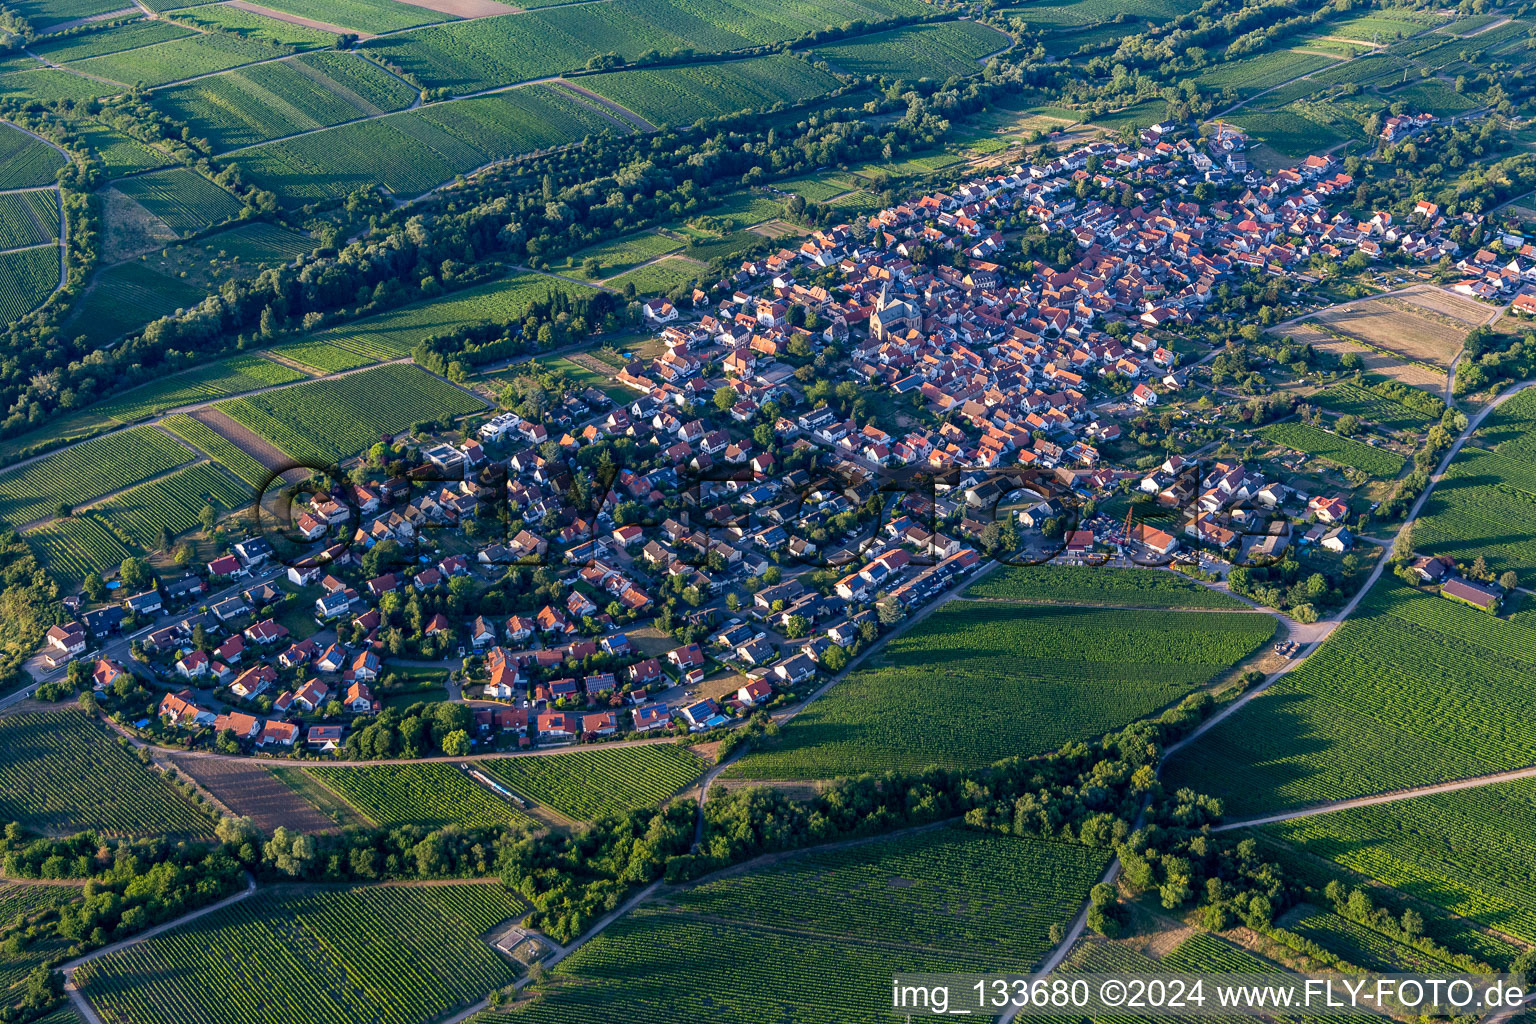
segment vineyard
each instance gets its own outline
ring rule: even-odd
[[[119,192],[138,203],[180,235],[195,233],[217,224],[234,218],[241,211],[241,203],[234,196],[195,172],[185,168],[178,167],[117,180],[113,185]]]
[[[973,584],[966,592],[966,597],[1001,599],[1032,602],[1158,608],[1244,609],[1249,606],[1230,595],[1204,587],[1177,573],[1155,569],[1124,569],[1066,566],[1006,566],[1003,570]]]
[[[104,415],[126,423],[172,408],[211,399],[244,393],[268,387],[304,380],[309,376],[301,371],[258,355],[244,354],[214,361],[192,369],[168,375],[136,388],[95,406]]]
[[[965,76],[981,72],[981,59],[1011,44],[1007,36],[988,26],[972,21],[955,21],[912,26],[860,38],[850,42],[815,47],[814,56],[849,74],[883,76],[911,80],[924,78],[942,80],[954,75]]]
[[[230,441],[201,422],[185,414],[177,414],[162,421],[161,426],[211,457],[252,488],[264,487],[269,481],[271,474],[268,469]]]
[[[193,131],[221,149],[254,144],[410,106],[416,95],[408,85],[371,63],[353,55],[328,51],[237,69],[157,93],[154,103],[170,116],[188,124]]]
[[[502,824],[533,825],[533,820],[487,789],[474,782],[456,766],[442,761],[401,765],[309,768],[306,772],[343,797],[353,807],[385,829],[411,823],[434,829],[455,823],[474,827]]]
[[[453,20],[454,16],[399,0],[274,0],[261,6],[306,18],[314,19],[368,33],[390,32],[436,22]]]
[[[1431,418],[1400,402],[1386,398],[1358,384],[1346,381],[1334,384],[1308,398],[1309,403],[1342,415],[1347,414],[1375,424],[1387,431],[1408,430],[1422,430]]]
[[[170,158],[123,133],[99,123],[87,121],[78,128],[82,140],[101,160],[105,174],[114,177],[164,166],[172,162]]]
[[[513,965],[479,938],[503,921],[520,915],[527,905],[495,883],[427,887],[279,888],[214,912],[191,923],[91,962],[75,975],[83,993],[106,1024],[313,1024],[318,1021],[422,1024],[472,1003],[517,977]]]
[[[18,821],[31,830],[99,831],[119,835],[169,835],[185,837],[208,835],[212,822],[198,809],[162,782],[152,769],[141,764],[103,728],[73,709],[13,715],[0,720],[0,820]]]
[[[1267,826],[1264,831],[1294,844],[1307,853],[1330,860],[1481,925],[1530,941],[1536,940],[1536,882],[1531,875],[1528,852],[1536,832],[1536,781],[1522,780],[1381,805],[1350,809]]]
[[[842,850],[796,856],[759,872],[709,882],[671,894],[666,905],[642,907],[622,917],[556,967],[540,998],[515,1013],[481,1015],[475,1024],[653,1024],[705,1020],[729,1024],[754,1024],[770,1020],[871,1024],[887,1019],[892,972],[949,971],[1026,971],[1049,946],[1048,928],[1068,921],[1107,860],[1103,852],[1027,839],[943,829]]]
[[[204,32],[119,52],[80,60],[69,66],[77,71],[129,85],[139,83],[151,87],[224,70],[239,65],[272,59],[293,52],[290,48],[220,32]]]
[[[1387,479],[1395,478],[1401,471],[1406,460],[1397,454],[1301,422],[1289,421],[1269,425],[1257,430],[1256,434],[1274,443],[1302,453],[1315,456],[1341,466],[1352,467],[1370,475]]]
[[[87,441],[75,447],[42,457],[36,461],[0,475],[0,517],[16,525],[53,515],[61,502],[74,506],[145,480],[193,459],[193,453],[173,438],[151,427],[139,427]]]
[[[541,83],[491,95],[439,103],[263,145],[241,152],[236,160],[254,182],[292,200],[309,200],[344,196],[365,185],[380,185],[399,198],[413,197],[495,161],[578,142],[591,133],[628,130],[606,115],[561,91]]]
[[[66,164],[67,158],[52,145],[20,129],[7,125],[0,125],[0,189],[12,189],[38,187],[54,184],[58,170]]]
[[[1496,772],[1536,762],[1536,727],[1528,713],[1528,682],[1536,668],[1536,628],[1500,619],[1409,587],[1387,575],[1323,645],[1298,668],[1167,763],[1163,780],[1172,788],[1187,786],[1223,799],[1228,813],[1234,817]]]
[[[57,241],[59,232],[60,213],[58,192],[52,189],[32,191],[0,193],[0,249],[10,249],[41,245]]]
[[[588,259],[595,260],[598,265],[596,276],[600,278],[611,276],[652,259],[680,249],[683,243],[676,239],[654,232],[645,232],[596,244],[575,252],[556,268],[561,273],[586,279],[591,277],[583,265]]]
[[[838,79],[786,54],[748,60],[617,72],[580,79],[582,86],[617,103],[657,126],[689,124],[702,117],[714,117],[755,109],[766,109],[780,103],[795,104],[823,95],[839,86]]]
[[[1285,922],[1286,928],[1326,948],[1349,963],[1367,970],[1391,973],[1429,973],[1452,969],[1447,963],[1333,912],[1306,906],[1295,919]]]
[[[256,433],[296,460],[320,460],[322,466],[357,453],[384,438],[401,432],[420,420],[436,420],[482,410],[485,404],[459,388],[410,364],[391,364],[345,376],[324,379],[218,403],[215,408]]]
[[[59,519],[26,532],[24,536],[43,568],[62,584],[77,583],[91,572],[99,573],[121,564],[122,560],[139,553],[125,545],[98,520],[88,515],[67,519]]]
[[[93,98],[110,95],[122,91],[119,87],[79,76],[60,69],[40,68],[36,70],[0,76],[0,96],[9,99],[49,101],[68,100],[83,102]]]
[[[0,920],[9,925],[16,921],[19,915],[46,917],[48,911],[63,907],[79,899],[80,890],[70,886],[11,884],[0,883]],[[49,961],[56,961],[68,948],[69,942],[51,931],[30,940],[20,949],[9,946],[0,951],[0,990],[9,989],[23,981],[31,971]],[[52,1018],[45,1017],[31,1024],[44,1024]]]
[[[1536,566],[1536,460],[1524,461],[1469,445],[1462,448],[1426,501],[1415,524],[1414,541],[1420,550],[1446,555],[1466,564],[1482,556],[1492,572],[1511,570],[1528,575]],[[1525,454],[1507,442],[1499,446],[1500,451]]]
[[[530,273],[515,273],[495,281],[349,323],[322,330],[301,341],[274,346],[272,353],[329,373],[408,355],[420,340],[467,321],[489,321],[508,323],[520,320],[534,302],[545,300],[558,290],[579,291],[581,286],[563,284],[555,279]]]
[[[193,35],[193,30],[161,20],[143,20],[117,26],[106,32],[96,32],[70,37],[36,46],[33,52],[51,63],[60,64],[133,49]]]
[[[179,23],[211,31],[218,31],[280,47],[290,47],[301,50],[335,45],[337,37],[334,33],[255,13],[221,3],[209,3],[193,8],[176,10],[175,17]]]
[[[46,245],[38,247],[0,254],[0,319],[8,323],[13,322],[45,301],[59,283],[61,273],[60,252],[57,246]]]
[[[869,771],[978,767],[1008,756],[1051,751],[1068,740],[1091,738],[1149,714],[1210,682],[1273,636],[1276,624],[1271,616],[1243,613],[1108,610],[953,600],[886,648],[881,666],[860,668],[788,724],[768,751],[749,755],[726,772],[730,776],[771,779],[818,778]]]
[[[581,69],[593,57],[611,52],[630,62],[650,48],[666,54],[680,48],[714,54],[795,40],[815,31],[859,21],[874,25],[894,17],[924,16],[929,10],[912,0],[771,0],[755,5],[732,4],[725,0],[614,0],[593,6],[544,8],[519,16],[455,22],[368,41],[367,51],[386,63],[416,77],[428,87],[466,93]]]
[[[551,756],[511,758],[480,763],[476,766],[503,782],[520,796],[529,797],[572,819],[590,820],[636,808],[653,806],[695,780],[704,767],[696,757],[674,744],[591,749]]]
[[[89,515],[99,519],[121,540],[144,551],[159,549],[162,527],[177,536],[198,528],[200,511],[206,503],[222,514],[247,506],[255,499],[251,488],[212,463],[201,462],[120,493],[93,507]]]

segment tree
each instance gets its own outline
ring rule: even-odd
[[[138,591],[144,589],[153,578],[149,565],[144,559],[135,557],[124,558],[120,566],[120,578],[124,585],[132,591]]]
[[[729,386],[722,386],[715,391],[712,402],[719,411],[725,412],[731,409],[736,403],[738,399],[736,391]]]
[[[211,504],[204,503],[198,514],[199,523],[205,533],[212,533],[217,523],[217,513]]]
[[[1358,432],[1360,426],[1358,417],[1351,414],[1346,414],[1337,418],[1335,426],[1338,433],[1345,436],[1351,436]]]
[[[1489,578],[1490,574],[1487,567],[1486,558],[1480,554],[1475,559],[1470,569],[1470,573],[1474,578],[1482,580]]]
[[[1499,577],[1499,584],[1507,591],[1512,591],[1518,586],[1519,582],[1518,574],[1512,570],[1508,570]]]
[[[829,672],[835,674],[842,671],[847,665],[850,659],[847,651],[844,647],[837,645],[832,645],[820,656],[820,664]]]
[[[98,573],[92,572],[86,575],[82,581],[82,592],[87,599],[92,602],[99,602],[105,600],[106,592],[104,581]]]
[[[466,730],[458,729],[447,734],[444,738],[442,744],[443,752],[450,756],[463,756],[469,754],[471,750],[471,740]]]
[[[798,639],[805,636],[809,630],[809,624],[804,616],[796,614],[788,617],[784,626],[784,635],[789,639]]]

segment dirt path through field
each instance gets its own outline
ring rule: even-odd
[[[566,79],[562,78],[557,80],[552,84],[576,94],[580,97],[590,101],[589,106],[595,104],[613,115],[621,121],[623,126],[632,128],[644,133],[654,132],[659,129],[646,119],[615,102]]]
[[[424,8],[464,19],[472,19],[519,13],[525,13],[524,9],[494,0],[410,0],[412,6]]]

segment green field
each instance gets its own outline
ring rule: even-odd
[[[126,423],[172,408],[214,398],[244,393],[262,388],[304,380],[307,376],[304,372],[258,355],[244,354],[213,361],[191,369],[164,376],[153,382],[140,386],[99,404],[95,408],[105,415]]]
[[[68,66],[81,72],[131,86],[137,84],[153,87],[246,64],[277,58],[294,52],[290,47],[279,46],[257,39],[212,31],[204,32],[119,52],[75,61]]]
[[[318,243],[303,235],[263,222],[242,224],[192,242],[182,243],[106,268],[97,275],[90,290],[77,305],[77,313],[66,323],[66,334],[80,333],[97,345],[113,341],[181,308],[194,306],[226,280],[254,277],[261,269],[286,263],[313,250]]]
[[[1265,53],[1220,64],[1195,76],[1195,80],[1202,89],[1218,92],[1229,90],[1239,98],[1245,98],[1274,87],[1288,80],[1329,67],[1336,62],[1326,57],[1287,50],[1274,50]]]
[[[117,0],[15,0],[7,5],[9,9],[29,22],[37,29],[45,29],[62,22],[105,13],[120,9]]]
[[[193,453],[173,438],[152,427],[138,427],[85,442],[74,448],[48,455],[22,467],[0,475],[0,517],[16,525],[52,515],[60,504],[80,505],[95,498],[145,480],[192,459]]]
[[[38,560],[49,574],[63,585],[78,584],[87,574],[118,566],[125,558],[141,554],[110,532],[102,522],[87,515],[65,519],[57,519],[23,534]]]
[[[1512,769],[1536,761],[1536,728],[1527,712],[1526,684],[1536,669],[1536,630],[1406,586],[1387,574],[1354,612],[1304,664],[1168,762],[1162,776],[1170,787],[1188,786],[1223,799],[1232,818]]]
[[[568,818],[588,820],[636,808],[653,806],[696,779],[704,767],[699,760],[681,747],[670,744],[583,750],[552,756],[510,758],[479,763],[475,766],[506,783],[514,792],[548,805]]]
[[[80,126],[79,132],[83,140],[99,157],[108,176],[114,177],[165,166],[173,162],[170,158],[139,141],[105,125],[91,122]]]
[[[608,277],[660,256],[680,249],[684,243],[678,239],[654,232],[643,232],[586,247],[571,254],[563,263],[555,265],[551,268],[564,274],[589,280],[594,278],[583,265],[590,259],[597,261],[596,280]]]
[[[361,187],[377,185],[402,198],[414,197],[493,162],[578,142],[590,134],[608,131],[625,133],[628,129],[562,90],[545,85],[533,85],[485,96],[439,103],[263,145],[241,152],[236,159],[250,180],[293,203],[345,196]]]
[[[157,107],[221,149],[242,147],[408,107],[417,98],[414,90],[381,68],[353,54],[326,51],[226,72],[154,94]]]
[[[516,978],[514,966],[481,938],[500,923],[521,914],[527,905],[495,883],[429,887],[372,886],[351,888],[295,887],[273,889],[90,963],[75,976],[92,1006],[111,1024],[252,1024],[313,1024],[318,1021],[366,1021],[378,1024],[421,1024],[471,1004]]]
[[[154,481],[126,490],[93,507],[90,515],[103,521],[117,535],[145,552],[159,549],[161,528],[165,528],[178,536],[198,528],[200,511],[206,503],[220,513],[233,511],[251,504],[254,496],[251,488],[212,463],[203,462],[181,469]]]
[[[263,1],[262,6],[294,15],[373,34],[388,32],[439,22],[455,20],[453,16],[411,4],[403,0],[274,0],[267,2]]]
[[[90,830],[122,835],[168,835],[190,837],[210,834],[212,822],[203,812],[159,780],[154,770],[143,765],[101,726],[71,708],[53,711],[17,714],[0,720],[0,820],[20,822],[29,829],[68,832]]]
[[[580,85],[623,106],[656,126],[690,124],[698,119],[766,109],[780,103],[795,104],[824,95],[839,85],[836,78],[786,54],[749,60],[626,71],[580,78]]]
[[[1229,595],[1209,589],[1177,573],[1156,569],[1123,569],[1064,566],[1008,566],[967,588],[967,598],[995,598],[1015,601],[1148,608],[1184,608],[1243,609],[1250,606]]]
[[[239,214],[242,207],[240,201],[228,192],[191,170],[179,167],[121,179],[113,184],[116,189],[162,220],[179,235],[193,234],[233,218]]]
[[[1536,831],[1536,781],[1522,780],[1381,805],[1346,810],[1265,826],[1265,832],[1298,845],[1306,853],[1330,860],[1479,924],[1530,941],[1536,941],[1536,881],[1532,877],[1527,854]]]
[[[622,291],[627,284],[633,284],[640,295],[662,294],[699,280],[704,274],[706,269],[703,265],[679,258],[670,258],[629,271],[605,282],[605,286]]]
[[[247,40],[277,47],[290,47],[297,50],[334,46],[336,34],[215,2],[177,11],[174,16],[178,22],[209,31],[217,31]]]
[[[266,467],[222,436],[201,422],[185,414],[176,414],[165,419],[161,425],[166,429],[207,454],[252,488],[265,487],[272,474]]]
[[[1406,102],[1412,110],[1428,112],[1440,117],[1448,117],[1461,114],[1480,105],[1477,99],[1457,93],[1451,88],[1438,81],[1419,81],[1387,93],[1384,97],[1390,102]]]
[[[309,774],[340,795],[359,812],[386,829],[413,823],[433,830],[455,823],[471,826],[506,825],[533,825],[533,820],[488,789],[474,782],[456,766],[444,761],[412,764],[350,767],[342,766],[305,769]]]
[[[70,100],[81,102],[122,92],[121,88],[59,69],[45,68],[0,76],[0,98],[22,101],[49,101]]]
[[[92,31],[37,45],[33,50],[38,56],[54,64],[63,64],[88,58],[130,50],[140,47],[194,35],[192,30],[166,21],[145,19],[103,30]]]
[[[1446,962],[1330,911],[1322,910],[1308,906],[1293,920],[1284,921],[1286,928],[1325,947],[1349,963],[1367,970],[1389,973],[1431,973],[1453,969]]]
[[[914,770],[933,765],[956,769],[982,766],[1007,756],[1047,752],[1070,740],[1093,738],[1153,712],[1210,682],[1271,637],[1276,625],[1270,616],[1244,613],[1112,610],[953,600],[885,648],[880,666],[860,668],[786,725],[769,751],[751,754],[726,771],[728,775],[763,779],[818,778],[871,771]]]
[[[367,51],[432,88],[447,88],[460,94],[582,69],[592,57],[614,52],[627,62],[652,48],[664,54],[680,49],[717,53],[796,40],[814,31],[857,21],[875,24],[893,17],[928,14],[929,8],[912,0],[771,0],[755,5],[734,4],[726,0],[610,0],[600,4],[549,7],[521,15],[456,22],[369,41]]]
[[[881,76],[904,79],[941,79],[980,73],[981,59],[1010,45],[1010,39],[996,30],[974,21],[954,21],[911,26],[859,38],[853,41],[814,47],[813,54],[848,74]]]
[[[67,158],[52,145],[22,130],[9,125],[0,125],[0,189],[15,189],[49,185],[55,182],[58,170],[66,164]]]
[[[1416,411],[1408,405],[1382,396],[1358,384],[1344,381],[1332,385],[1308,397],[1308,403],[1343,415],[1347,414],[1375,424],[1387,431],[1424,429],[1431,418]]]
[[[722,1024],[760,1024],[764,1021],[832,1021],[865,1024],[891,1019],[887,1010],[891,973],[926,971],[1026,972],[1049,947],[1050,925],[1065,925],[1107,863],[1106,852],[1045,841],[944,828],[843,849],[797,855],[750,873],[724,877],[674,892],[619,919],[554,969],[542,997],[519,1011],[478,1016],[475,1024],[597,1024],[618,1020],[639,1024],[708,1020]],[[730,965],[701,981],[700,972],[710,965]]]
[[[1460,451],[1428,499],[1415,526],[1416,547],[1422,551],[1447,555],[1468,564],[1481,555],[1494,572],[1513,570],[1527,576],[1536,566],[1536,442],[1536,391],[1527,390],[1506,401],[1484,424],[1472,441]]]
[[[1401,456],[1305,423],[1290,421],[1268,425],[1254,432],[1272,442],[1302,453],[1312,455],[1341,466],[1352,467],[1370,475],[1388,479],[1395,478],[1401,471],[1406,460]]]
[[[383,438],[407,430],[413,422],[481,411],[484,404],[461,389],[410,364],[391,364],[345,376],[325,379],[218,403],[215,408],[246,426],[297,461],[319,459],[321,465],[352,456]]]
[[[0,322],[11,323],[44,302],[60,283],[60,250],[55,244],[36,247],[0,254]]]
[[[274,346],[271,352],[323,371],[332,372],[408,355],[417,342],[468,321],[493,321],[507,324],[521,319],[532,303],[548,298],[556,290],[579,292],[582,287],[531,273],[514,273],[494,281],[345,324],[321,330],[301,341]]]

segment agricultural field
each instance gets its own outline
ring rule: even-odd
[[[586,280],[598,280],[624,271],[655,258],[680,249],[684,242],[653,231],[648,231],[599,243],[574,252],[563,263],[551,265],[552,271]],[[595,261],[595,267],[588,269],[587,260]]]
[[[70,100],[81,102],[122,92],[122,88],[59,69],[40,67],[38,69],[0,76],[0,98],[24,101],[47,101]]]
[[[718,205],[699,214],[696,220],[703,222],[717,222],[731,230],[738,230],[783,216],[784,210],[780,203],[762,193],[752,192],[741,192],[728,196]]]
[[[639,295],[662,294],[697,281],[704,275],[705,267],[701,264],[680,256],[674,256],[638,268],[612,278],[605,282],[606,286],[621,291],[629,284],[633,284]]]
[[[413,89],[378,66],[352,54],[327,51],[230,71],[155,93],[155,105],[221,150],[246,146],[406,108],[417,98]]]
[[[0,189],[16,189],[54,185],[58,170],[66,164],[67,158],[53,145],[11,125],[0,125]]]
[[[364,186],[377,185],[402,198],[415,197],[455,178],[496,162],[581,141],[585,136],[605,131],[628,133],[628,125],[579,101],[569,93],[546,85],[533,85],[485,96],[432,104],[412,110],[314,132],[293,139],[263,144],[241,152],[236,160],[252,182],[273,191],[291,203],[342,197]]]
[[[1329,860],[1481,925],[1529,941],[1536,941],[1536,892],[1525,853],[1532,835],[1536,835],[1536,781],[1521,780],[1381,805],[1346,810],[1265,826],[1263,832],[1296,846],[1305,853]]]
[[[1152,713],[1214,680],[1273,636],[1276,621],[1267,615],[1231,612],[1126,611],[959,600],[950,602],[887,647],[878,667],[861,667],[783,728],[771,750],[749,755],[726,771],[730,776],[767,779],[818,778],[869,771],[980,767],[1007,756],[1047,752],[1069,740],[1091,738]]]
[[[813,55],[845,73],[912,80],[926,78],[942,80],[954,75],[965,76],[980,73],[982,59],[1011,45],[1007,36],[988,26],[972,21],[953,21],[911,26],[859,38],[853,41],[814,47]]]
[[[1407,945],[1328,910],[1304,905],[1293,917],[1289,916],[1281,922],[1285,928],[1313,941],[1339,956],[1349,963],[1367,970],[1391,973],[1429,973],[1454,969],[1451,965],[1412,946]]]
[[[1449,368],[1475,323],[1467,323],[1458,317],[1428,309],[1421,304],[1393,297],[1385,297],[1325,311],[1314,318],[1323,327],[1408,360]]]
[[[581,78],[581,86],[618,104],[656,126],[689,124],[701,118],[728,115],[751,110],[765,110],[781,103],[796,104],[824,95],[839,85],[838,79],[796,58],[783,54],[749,60],[624,71]]]
[[[336,44],[336,33],[276,18],[216,2],[176,11],[174,15],[178,23],[209,31],[216,31],[240,38],[263,43],[276,47],[289,47],[296,50],[328,47]]]
[[[211,457],[252,488],[264,487],[272,474],[268,469],[230,441],[200,421],[184,414],[178,414],[167,418],[161,424],[164,428]]]
[[[578,291],[582,287],[533,273],[513,273],[497,280],[345,324],[320,330],[300,341],[280,344],[270,350],[275,354],[323,371],[333,372],[408,355],[417,342],[465,322],[480,321],[510,322],[520,320],[534,302],[546,299],[558,290]]]
[[[1315,456],[1340,466],[1353,467],[1369,475],[1391,480],[1400,473],[1406,461],[1401,455],[1295,420],[1268,425],[1254,432],[1271,442],[1304,454]]]
[[[98,404],[97,408],[104,414],[125,423],[172,408],[201,401],[253,391],[263,388],[305,380],[308,375],[302,371],[259,355],[243,354],[218,360],[184,371],[168,375]]]
[[[1453,89],[1438,81],[1418,81],[1385,94],[1385,99],[1392,103],[1405,102],[1414,110],[1426,111],[1440,117],[1448,117],[1461,114],[1480,105],[1476,99],[1456,93]]]
[[[60,215],[58,191],[51,189],[30,191],[0,193],[0,250],[6,250],[41,245],[57,241],[59,233]]]
[[[54,42],[45,42],[33,48],[35,54],[53,64],[62,64],[129,50],[194,35],[193,30],[167,21],[146,19],[105,29],[67,37]]]
[[[18,0],[8,5],[9,9],[33,25],[35,29],[46,30],[55,25],[71,20],[103,14],[120,9],[118,0]]]
[[[1343,415],[1352,415],[1388,431],[1409,430],[1423,430],[1431,419],[1401,402],[1381,396],[1360,384],[1344,381],[1332,385],[1308,397],[1306,403]]]
[[[1171,608],[1246,609],[1248,605],[1234,597],[1205,587],[1177,573],[1158,569],[1127,569],[1063,566],[1009,566],[971,585],[964,593],[967,598],[1062,604],[1100,605],[1133,608]]]
[[[1032,26],[1038,25],[1066,28],[1078,28],[1114,22],[1120,16],[1151,21],[1169,21],[1183,13],[1183,9],[1171,0],[1134,0],[1128,3],[1116,3],[1111,0],[1030,0],[1009,10],[1020,15]]]
[[[1428,13],[1407,8],[1386,8],[1379,12],[1362,14],[1327,23],[1328,34],[1366,42],[1386,44],[1398,39],[1416,35],[1444,21]]]
[[[7,323],[13,322],[45,301],[58,285],[60,280],[60,251],[57,245],[44,245],[0,254],[0,319]]]
[[[341,766],[305,769],[310,775],[345,799],[350,805],[385,829],[414,823],[433,830],[454,823],[470,826],[509,825],[533,825],[533,820],[488,789],[474,782],[455,765],[443,761],[413,764],[351,767]]]
[[[68,584],[77,584],[88,574],[119,566],[124,559],[141,553],[128,547],[100,521],[90,516],[81,516],[65,519],[56,519],[40,527],[27,531],[24,536],[39,562],[55,579]]]
[[[151,427],[139,427],[94,439],[67,450],[47,455],[22,467],[0,474],[0,517],[15,525],[53,515],[59,504],[80,505],[106,494],[141,482],[193,459],[193,453],[173,438]]]
[[[814,31],[861,20],[873,26],[890,18],[927,14],[929,9],[913,0],[772,0],[748,7],[721,0],[609,0],[601,4],[542,8],[522,15],[464,21],[411,31],[368,42],[366,50],[384,63],[418,79],[428,88],[446,88],[461,94],[581,69],[591,57],[615,52],[626,62],[651,49],[666,53],[689,48],[701,54],[720,53],[798,39]]]
[[[1108,861],[1104,851],[1038,840],[944,828],[843,849],[794,855],[761,870],[707,881],[625,915],[554,969],[538,1000],[515,1012],[479,1015],[475,1024],[596,1024],[622,1013],[624,1020],[644,1024],[707,1019],[725,1024],[752,1024],[766,1020],[828,1020],[864,1024],[890,1018],[882,1007],[893,971],[1027,971],[1049,946],[1048,929],[1069,920]],[[702,963],[730,963],[732,968],[700,986],[697,971]]]
[[[1239,99],[1250,97],[1297,77],[1329,67],[1334,61],[1324,56],[1287,50],[1274,50],[1259,55],[1221,63],[1195,76],[1194,80],[1204,90],[1227,94]]]
[[[1481,555],[1492,572],[1517,571],[1528,584],[1536,567],[1536,495],[1536,462],[1509,457],[1468,444],[1461,450],[1427,500],[1415,525],[1415,542],[1417,549],[1450,556],[1459,562],[1470,563]]]
[[[487,992],[515,980],[517,969],[483,940],[500,923],[521,914],[527,905],[496,883],[440,886],[293,887],[273,889],[90,963],[75,978],[96,1012],[109,1024],[250,1024],[310,1024],[318,1020],[413,1024],[437,1019],[483,998]]]
[[[187,838],[211,834],[212,819],[159,779],[154,770],[141,764],[106,729],[73,708],[12,715],[0,721],[0,819],[20,822],[27,828],[48,832],[94,830],[115,835],[169,835]]]
[[[120,193],[136,202],[178,234],[183,236],[200,232],[237,216],[242,208],[241,202],[231,194],[195,172],[186,168],[179,167],[120,179],[112,186]]]
[[[410,364],[391,364],[340,377],[324,379],[218,403],[214,408],[259,434],[296,460],[320,459],[322,466],[357,453],[386,436],[400,433],[420,420],[436,420],[482,410],[485,404],[462,389]]]
[[[1187,786],[1223,799],[1230,818],[1496,772],[1536,762],[1536,729],[1526,712],[1526,682],[1536,668],[1536,630],[1409,587],[1387,574],[1324,644],[1299,667],[1166,763],[1162,779],[1172,788]]]
[[[704,765],[696,757],[677,745],[665,744],[595,749],[550,756],[512,758],[481,762],[475,765],[501,781],[519,795],[547,805],[567,817],[578,820],[590,820],[636,808],[653,806],[699,777]]]
[[[457,20],[451,15],[401,0],[270,0],[263,0],[261,6],[304,18],[316,20],[361,32],[375,34],[400,30],[440,22]]]
[[[194,306],[226,280],[252,277],[267,267],[280,265],[312,251],[318,244],[306,236],[264,222],[242,224],[192,242],[175,244],[100,271],[66,326],[66,331],[80,333],[96,344],[108,343],[178,309]]]
[[[276,58],[293,53],[292,48],[220,32],[202,32],[129,50],[82,59],[67,65],[75,70],[130,86],[155,87],[238,66]]]
[[[214,464],[203,462],[181,469],[154,481],[124,491],[93,507],[91,514],[127,543],[144,551],[159,550],[162,527],[178,536],[198,528],[200,511],[206,503],[220,513],[230,512],[249,505],[254,497],[251,487],[236,479]]]

